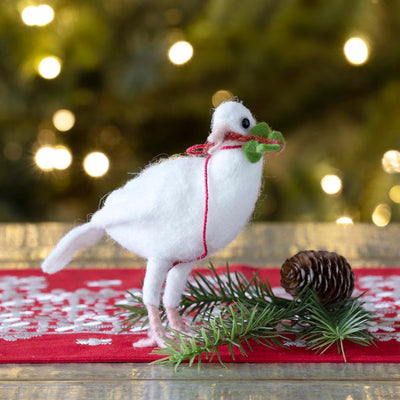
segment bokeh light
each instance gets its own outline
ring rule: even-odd
[[[383,155],[382,160],[382,166],[385,172],[390,173],[400,173],[400,152],[396,150],[389,150]]]
[[[33,26],[37,24],[36,23],[37,17],[36,19],[37,11],[37,7],[35,6],[28,6],[24,8],[21,14],[21,17],[24,23],[29,26]]]
[[[40,76],[46,79],[53,79],[57,77],[60,73],[61,71],[61,62],[59,58],[53,56],[49,56],[44,58],[40,61],[38,69]]]
[[[369,56],[369,52],[367,43],[362,39],[357,37],[353,37],[346,42],[344,46],[344,52],[345,56],[349,63],[356,65],[360,65],[364,64],[367,60]]]
[[[44,26],[48,24],[53,21],[54,17],[54,11],[51,6],[46,4],[42,4],[38,6],[28,6],[24,8],[21,14],[21,17],[24,23],[29,26]]]
[[[215,108],[223,102],[231,99],[234,97],[232,93],[230,91],[226,90],[219,90],[213,94],[212,99],[212,103]]]
[[[69,130],[74,126],[75,122],[75,115],[70,111],[65,109],[61,109],[57,111],[56,111],[53,116],[53,123],[56,129],[60,131],[65,132]]]
[[[53,8],[46,4],[42,4],[37,7],[37,19],[36,24],[39,26],[43,26],[49,24],[54,18],[54,13]]]
[[[346,216],[342,216],[336,220],[336,223],[340,225],[352,225],[353,223],[353,222],[352,218]]]
[[[84,169],[87,174],[92,177],[100,177],[106,174],[109,168],[109,160],[107,156],[103,153],[99,152],[91,152],[84,160]]]
[[[342,182],[340,178],[336,175],[325,175],[321,180],[321,186],[324,192],[330,195],[335,195],[341,192],[342,186]]]
[[[387,204],[383,203],[381,204],[377,205],[372,214],[372,219],[373,223],[379,227],[383,227],[389,224],[389,223],[391,219],[391,210],[390,208]]]
[[[48,146],[44,146],[39,149],[36,153],[35,157],[35,161],[38,167],[43,170],[46,171],[52,170],[54,167],[54,150],[53,148]]]
[[[72,155],[70,151],[66,147],[62,146],[58,146],[54,148],[54,150],[53,157],[54,155],[53,166],[54,168],[60,170],[64,170],[68,168],[71,165],[72,161]]]
[[[169,50],[168,55],[169,58],[171,62],[177,65],[181,65],[186,63],[187,62],[192,58],[193,54],[193,48],[191,44],[185,41],[179,41],[172,45]]]
[[[389,194],[389,196],[391,200],[395,203],[396,203],[400,204],[400,185],[395,185],[390,189]]]
[[[72,155],[69,149],[64,146],[58,146],[54,147],[48,146],[43,146],[36,152],[35,159],[37,166],[41,169],[45,171],[49,171],[55,169],[62,170],[67,169],[71,165],[72,159]]]

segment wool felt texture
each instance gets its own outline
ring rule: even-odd
[[[0,363],[116,362],[149,362],[160,357],[152,354],[152,348],[136,348],[131,345],[139,338],[146,338],[146,332],[138,326],[121,334],[121,324],[125,317],[115,305],[131,302],[126,290],[141,295],[141,282],[145,273],[145,269],[87,269],[80,271],[65,269],[58,274],[50,275],[44,274],[39,270],[0,270]],[[375,346],[364,347],[344,341],[347,362],[400,362],[400,268],[353,268],[356,280],[354,296],[364,292],[365,307],[377,314],[377,319],[369,329],[378,339]],[[334,345],[325,353],[318,356],[295,341],[287,341],[288,349],[270,349],[252,342],[252,351],[248,350],[248,357],[241,355],[239,351],[235,351],[235,362],[275,362],[279,363],[294,362],[344,362]],[[280,268],[263,268],[258,270],[260,279],[268,279],[275,295],[285,296],[285,291],[280,285]],[[235,271],[243,273],[250,279],[257,269],[249,266],[231,265],[230,270],[233,280]],[[221,347],[222,360],[229,363],[234,361],[229,355],[226,348]],[[207,278],[208,269],[196,269],[193,274],[201,274]],[[226,274],[226,267],[218,267],[218,274]],[[218,362],[216,356],[212,362]]]
[[[109,194],[102,208],[92,215],[91,221],[70,231],[59,243],[42,264],[43,272],[54,273],[65,267],[78,249],[96,242],[105,233],[126,249],[148,260],[143,295],[145,304],[158,307],[162,284],[167,280],[164,299],[165,307],[175,307],[179,304],[188,274],[196,261],[207,256],[229,244],[237,235],[250,218],[259,194],[262,175],[262,161],[250,162],[242,149],[242,144],[225,138],[229,131],[241,136],[249,135],[256,122],[250,111],[239,102],[229,101],[222,104],[215,109],[212,119],[211,130],[208,140],[210,144],[208,157],[192,156],[173,158],[149,166],[122,187]],[[155,324],[150,330],[156,330]]]

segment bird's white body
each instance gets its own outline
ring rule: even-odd
[[[166,282],[163,300],[171,328],[184,329],[176,309],[179,304],[189,274],[196,260],[223,248],[233,240],[250,218],[259,194],[262,174],[262,160],[251,163],[238,143],[227,142],[227,132],[234,132],[244,138],[257,123],[249,110],[240,103],[232,101],[219,105],[213,115],[209,140],[208,156],[185,156],[169,159],[145,168],[141,173],[108,196],[102,208],[92,216],[91,221],[75,228],[65,235],[43,263],[41,268],[48,273],[57,272],[68,264],[76,250],[95,243],[106,233],[126,249],[147,259],[147,269],[143,289],[143,300],[148,310],[150,326],[148,339],[140,341],[139,346],[163,345],[165,334],[158,313],[162,284]]]
[[[103,207],[93,215],[91,222],[93,226],[104,229],[107,234],[126,249],[147,259],[152,257],[164,259],[172,262],[181,261],[193,261],[204,253],[203,235],[205,212],[205,157],[188,156],[164,161],[146,168],[140,175],[129,181],[126,185],[110,194]],[[258,195],[262,173],[262,162],[250,164],[241,149],[228,149],[215,152],[207,164],[208,180],[208,210],[206,232],[206,241],[209,254],[229,244],[241,230],[248,220],[254,208]]]

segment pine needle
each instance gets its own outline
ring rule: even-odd
[[[155,354],[165,356],[154,363],[165,365],[175,365],[176,370],[183,361],[188,361],[190,366],[197,362],[199,368],[203,360],[212,360],[215,356],[222,365],[221,349],[225,347],[234,361],[236,348],[244,357],[252,350],[251,343],[255,342],[271,348],[285,347],[283,343],[288,340],[286,334],[295,334],[295,340],[304,341],[307,348],[321,355],[334,345],[347,362],[344,347],[345,340],[360,345],[367,346],[375,343],[376,338],[367,330],[375,316],[363,307],[364,303],[360,300],[360,296],[346,299],[340,302],[327,306],[322,304],[315,290],[306,286],[297,297],[291,300],[275,296],[268,281],[262,281],[256,272],[250,280],[243,274],[236,271],[232,274],[226,264],[226,274],[219,275],[213,265],[210,263],[210,275],[195,275],[192,282],[189,282],[181,303],[180,314],[192,316],[192,322],[189,330],[198,334],[187,334],[173,331],[170,338],[165,341],[166,348],[154,350]],[[128,292],[132,305],[121,304],[116,306],[122,309],[122,314],[126,315],[123,332],[140,323],[143,328],[148,322],[147,311],[140,296]],[[161,320],[166,321],[165,309],[160,305]]]
[[[347,361],[344,349],[344,341],[346,340],[361,345],[367,346],[375,343],[376,338],[367,330],[374,318],[373,314],[363,307],[364,303],[359,300],[361,296],[346,299],[337,303],[328,306],[324,306],[319,299],[315,291],[312,288],[307,303],[308,312],[298,315],[298,321],[303,327],[303,332],[297,332],[297,339],[306,341],[307,347],[319,354],[326,352],[330,347],[336,344],[339,354],[342,355],[345,362]]]
[[[203,359],[211,361],[216,356],[222,365],[221,349],[224,345],[234,361],[236,348],[242,355],[247,356],[247,351],[251,349],[250,339],[255,339],[258,343],[271,348],[278,346],[283,346],[280,339],[287,339],[275,329],[283,314],[282,310],[278,311],[272,306],[261,311],[257,306],[250,310],[244,304],[236,303],[236,304],[222,307],[218,315],[210,317],[205,324],[200,327],[199,334],[193,336],[185,333],[173,332],[172,337],[165,342],[166,348],[153,350],[154,354],[166,356],[152,363],[167,365],[175,365],[175,370],[182,362],[188,361],[191,366],[196,359],[199,367]]]

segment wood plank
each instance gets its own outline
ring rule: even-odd
[[[229,399],[236,400],[250,399],[254,400],[263,399],[275,400],[312,399],[325,400],[336,399],[357,400],[366,399],[385,400],[398,399],[400,395],[400,383],[385,383],[373,381],[344,382],[314,381],[242,381],[238,384],[234,385],[230,382],[219,381],[217,377],[213,379],[200,381],[196,380],[168,381],[147,380],[135,381],[105,381],[101,383],[88,381],[52,382],[28,382],[24,381],[11,383],[0,381],[0,395],[2,399],[27,400],[79,400],[139,399],[154,400],[189,399],[198,400]]]
[[[254,381],[263,380],[302,380],[309,381],[316,380],[347,381],[372,380],[400,382],[400,368],[398,364],[392,363],[385,364],[381,363],[372,364],[356,363],[352,364],[332,363],[277,363],[267,364],[245,363],[229,363],[226,368],[218,364],[203,364],[201,371],[194,367],[183,366],[176,373],[172,367],[165,367],[140,363],[64,363],[62,364],[0,364],[0,381],[49,381],[53,380],[60,381],[66,380],[71,381],[100,381],[111,378],[119,381],[130,380],[164,380],[168,381],[179,380],[208,380],[213,379],[217,376],[219,381],[231,381],[235,382],[250,380]]]
[[[254,223],[248,225],[230,245],[210,257],[214,264],[223,265],[227,262],[266,266],[280,266],[286,258],[300,250],[309,249],[336,251],[346,257],[353,266],[400,266],[400,247],[397,242],[400,235],[400,223],[393,223],[383,228],[379,228],[372,224],[362,223],[346,226],[329,223]],[[0,227],[0,268],[7,269],[39,268],[41,262],[60,239],[74,225],[63,223],[16,224],[2,223]],[[145,261],[104,237],[96,246],[87,248],[78,253],[69,266],[71,268],[122,268],[143,266]],[[208,258],[198,263],[200,265],[208,265]]]

